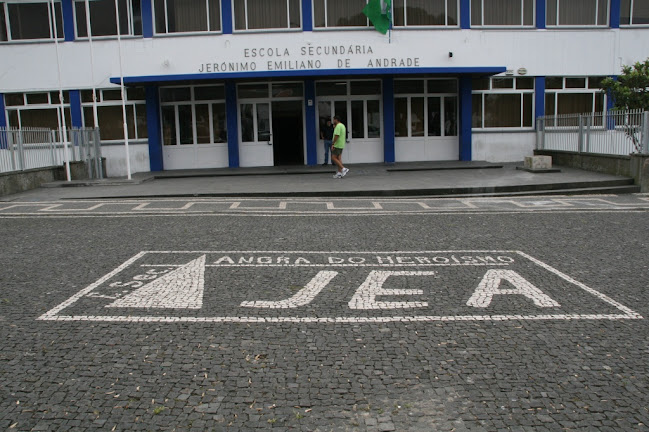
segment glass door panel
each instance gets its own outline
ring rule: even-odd
[[[256,109],[257,107],[257,142],[271,142],[272,138],[271,128],[270,111],[270,104],[266,103],[258,103]]]
[[[362,139],[365,138],[365,122],[364,107],[364,103],[361,99],[361,101],[351,101],[352,113],[352,119],[351,123],[352,133],[352,138],[358,138]]]
[[[242,142],[254,142],[254,119],[253,104],[241,104],[240,108],[241,114],[241,132]]]
[[[442,120],[441,103],[441,99],[438,97],[428,97],[428,136],[441,136],[441,126]]]

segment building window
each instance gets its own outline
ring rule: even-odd
[[[362,11],[367,4],[367,0],[313,0],[314,22],[314,27],[320,28],[337,27],[366,27],[370,25],[369,21]]]
[[[428,80],[404,79],[395,81],[395,136],[403,138],[411,137],[442,137],[457,136],[458,131],[457,118],[458,103],[457,98],[457,81],[453,79],[434,79]]]
[[[102,142],[109,141],[124,141],[123,116],[121,89],[96,89],[98,125]],[[148,137],[146,117],[146,106],[144,90],[140,88],[128,88],[126,94],[126,109],[128,137],[133,140],[142,140]],[[85,127],[95,127],[94,120],[92,90],[82,90],[81,95],[84,123]]]
[[[174,33],[208,32],[216,32],[221,31],[221,11],[220,0],[154,0],[154,10],[155,30],[157,34]]]
[[[547,26],[608,26],[608,0],[547,0]]]
[[[604,77],[546,77],[545,110],[546,115],[577,114],[599,112],[603,112],[606,106],[606,95],[601,89],[601,83]]]
[[[621,5],[621,10],[620,25],[649,25],[649,1],[645,0],[622,0]]]
[[[61,124],[61,108],[58,91],[51,92],[29,93],[11,93],[5,94],[5,102],[8,119],[8,126],[20,128],[46,128],[54,130],[58,130]],[[70,129],[71,123],[69,97],[69,92],[63,91],[66,126]]]
[[[273,29],[297,29],[301,28],[301,9],[300,0],[234,0],[234,18],[235,30],[243,31],[248,30]]]
[[[51,3],[42,1],[40,2],[0,2],[0,17],[2,21],[0,25],[0,41],[30,40],[47,39],[54,39],[54,20],[52,14]],[[56,34],[57,38],[62,39],[64,34],[60,0],[54,4],[54,16],[56,20]]]
[[[394,0],[393,18],[395,26],[403,26],[407,27],[414,26],[458,26],[458,0]]]
[[[471,0],[471,26],[488,26],[511,27],[534,26],[534,0]]]
[[[176,87],[160,88],[160,94],[163,140],[163,144],[168,146],[181,145],[227,143],[227,129],[224,85],[212,85],[210,86]]]
[[[534,78],[495,77],[490,79],[473,80],[472,108],[472,129],[520,129],[533,128],[534,114],[533,110]]]
[[[117,16],[114,0],[93,0],[88,2],[90,13],[91,36],[96,37],[117,35]],[[119,29],[121,35],[142,35],[141,4],[141,0],[119,0]],[[88,37],[87,20],[86,16],[87,12],[85,0],[75,0],[75,16],[77,37]]]

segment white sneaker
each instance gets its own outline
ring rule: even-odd
[[[343,174],[341,172],[337,172],[334,176],[333,174],[333,178],[336,179],[342,178]]]
[[[347,168],[343,168],[342,173],[341,171],[341,176],[344,177],[349,171],[349,169]]]

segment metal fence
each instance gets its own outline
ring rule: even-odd
[[[0,128],[0,172],[12,172],[38,168],[61,166],[67,161],[84,161],[88,170],[88,178],[103,178],[104,174],[102,170],[100,137],[99,129],[83,128],[75,128],[68,131],[67,138],[67,159],[65,151],[66,145],[61,142],[58,131],[43,128]]]
[[[575,114],[552,116],[545,116],[537,118],[537,149],[544,150],[558,150],[585,153],[593,153],[619,155],[628,155],[632,153],[649,153],[649,113],[641,110],[632,110],[628,111],[611,111],[600,113]]]

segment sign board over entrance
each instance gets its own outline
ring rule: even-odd
[[[231,251],[152,251],[139,253],[111,272],[39,318],[43,320],[78,321],[161,322],[271,322],[356,323],[391,322],[616,319],[643,319],[640,315],[618,302],[521,251],[305,252]]]

